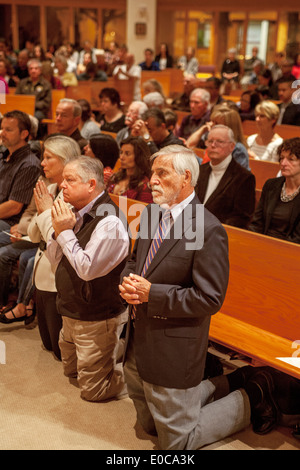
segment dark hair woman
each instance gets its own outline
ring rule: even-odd
[[[100,102],[101,113],[98,119],[97,119],[100,124],[101,130],[109,132],[116,133],[120,130],[125,127],[125,116],[121,109],[121,101],[119,93],[116,89],[112,88],[103,88],[99,94]]]
[[[279,163],[282,176],[267,180],[262,189],[262,194],[251,224],[249,230],[267,235],[273,237],[300,244],[300,138],[294,138],[285,140],[278,148]]]
[[[140,137],[130,137],[120,143],[120,163],[121,167],[119,171],[112,176],[108,183],[107,188],[108,192],[119,195],[126,196],[131,199],[135,199],[144,202],[148,203],[152,202],[152,195],[149,187],[150,175],[150,151],[144,140]]]

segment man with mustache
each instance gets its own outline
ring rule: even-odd
[[[138,421],[148,434],[157,435],[160,448],[166,450],[192,450],[221,439],[242,429],[250,423],[250,414],[257,411],[257,406],[263,401],[259,390],[268,390],[265,376],[260,378],[259,387],[253,379],[246,384],[242,381],[243,373],[231,374],[230,380],[225,376],[203,380],[211,315],[220,311],[226,292],[229,272],[227,234],[219,221],[201,205],[194,191],[199,172],[199,165],[193,151],[175,145],[164,148],[152,156],[152,176],[150,182],[154,204],[148,205],[141,215],[140,232],[132,254],[121,276],[120,294],[132,306],[127,331],[124,372],[129,394],[135,405]],[[244,385],[247,390],[236,390]],[[258,403],[254,398],[256,392]],[[159,223],[159,212],[162,217]]]

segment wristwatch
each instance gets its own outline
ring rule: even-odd
[[[145,133],[143,136],[143,139],[147,141],[148,140],[150,139],[150,134],[149,133]]]

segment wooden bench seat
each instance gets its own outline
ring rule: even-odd
[[[286,357],[291,358],[295,352],[294,345],[296,341],[300,341],[300,298],[299,281],[300,249],[299,245],[229,226],[225,226],[228,235],[229,243],[230,275],[228,288],[225,300],[220,312],[211,318],[210,339],[215,342],[241,353],[252,359],[254,364],[261,364],[268,365],[300,379],[300,363],[298,368],[277,358]]]

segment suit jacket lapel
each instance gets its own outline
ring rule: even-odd
[[[181,215],[176,220],[171,228],[169,236],[164,240],[156,254],[153,259],[145,275],[147,279],[155,269],[162,263],[164,259],[174,247],[177,243],[181,242],[184,237],[185,232],[191,228],[192,220],[195,216],[196,210],[196,203],[199,202],[198,198],[194,198],[188,206],[184,210]],[[144,261],[145,261],[149,249],[152,242],[150,239],[147,252]],[[187,208],[191,208],[192,206],[192,210],[188,210]],[[140,269],[143,270],[143,264]]]
[[[233,157],[221,179],[218,185],[208,199],[205,204],[211,203],[220,193],[224,191],[226,187],[232,180],[235,174],[236,163]]]

